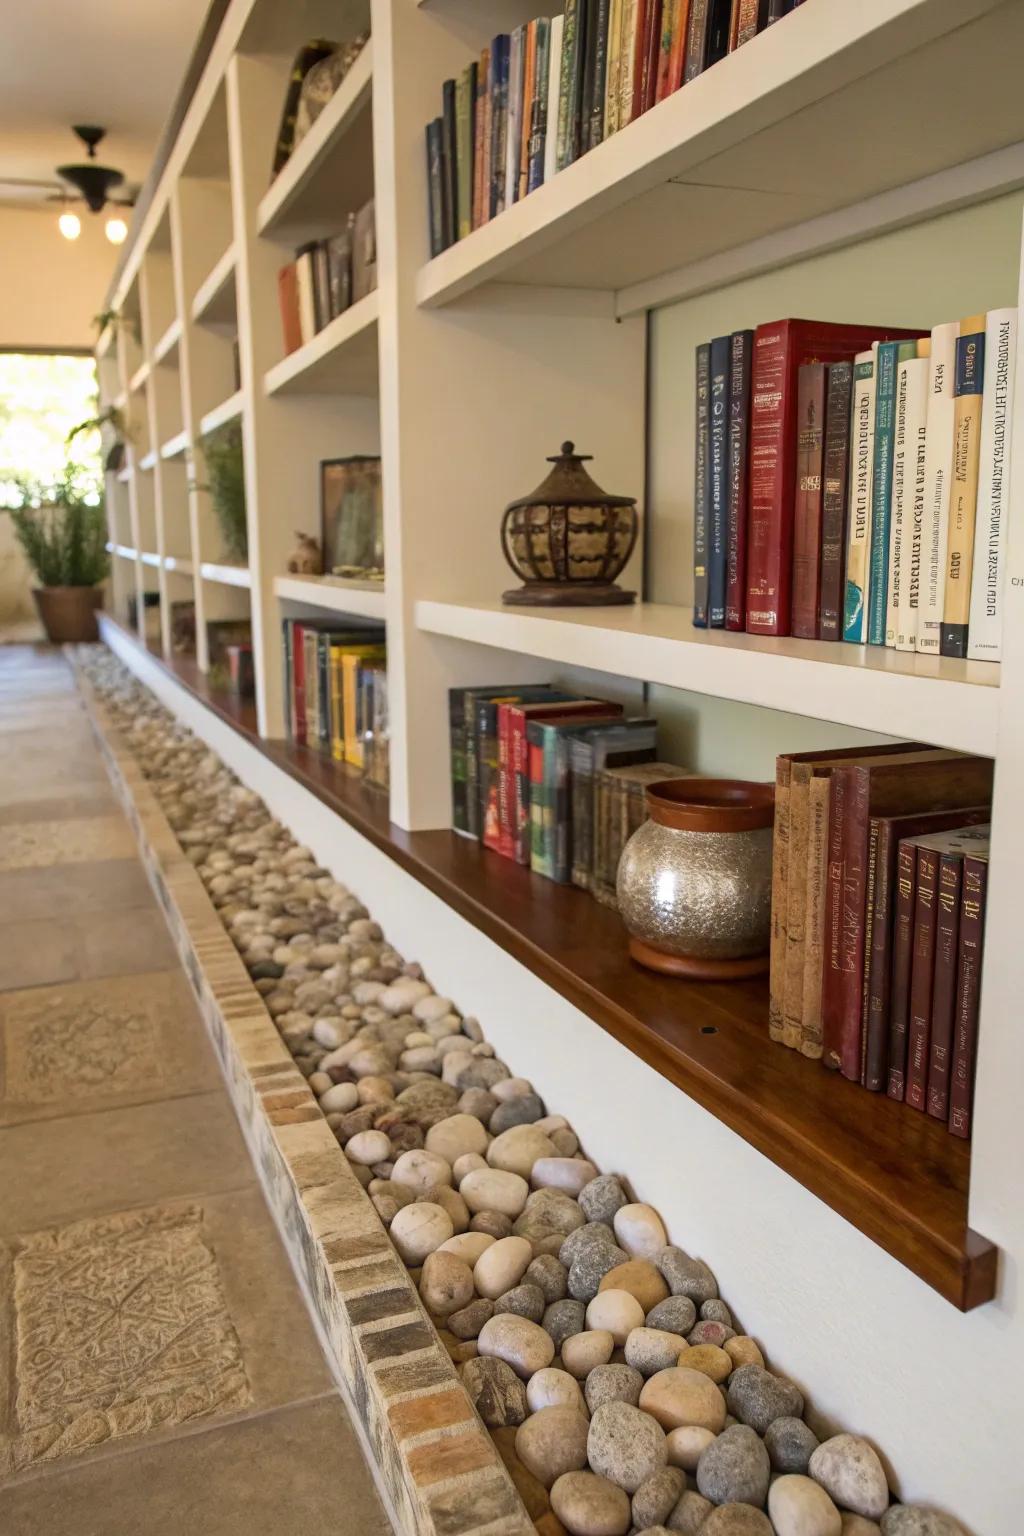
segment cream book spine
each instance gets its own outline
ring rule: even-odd
[[[870,556],[873,450],[875,409],[875,374],[878,343],[855,357],[851,424],[850,481],[843,640],[855,643],[865,643],[867,638],[868,592]]]
[[[1018,317],[1016,308],[991,311],[986,318],[986,349],[979,474],[967,657],[973,660],[1000,661],[1003,620],[1003,568],[1011,475],[1011,445],[1017,347]]]
[[[918,356],[900,364],[897,371],[896,404],[886,637],[886,646],[913,651],[916,627],[920,558],[921,505],[918,501],[918,486],[923,494],[929,369],[929,358],[919,349]]]
[[[543,179],[545,183],[553,179],[557,172],[558,110],[563,45],[564,15],[560,14],[551,18],[549,42],[548,110],[545,143]]]
[[[959,323],[952,322],[936,326],[932,331],[929,383],[919,597],[915,646],[916,651],[939,654],[942,617],[945,594],[945,572],[955,416],[954,384],[956,343],[959,335]]]
[[[986,315],[980,314],[961,321],[956,356],[954,446],[945,570],[945,592],[940,639],[941,655],[966,659],[979,473],[985,359]]]

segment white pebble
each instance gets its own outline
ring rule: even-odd
[[[527,1238],[511,1236],[499,1240],[488,1246],[478,1259],[474,1267],[474,1280],[478,1294],[490,1300],[495,1300],[505,1292],[518,1284],[533,1258],[532,1244]]]
[[[408,1264],[414,1266],[420,1264],[427,1255],[453,1236],[453,1224],[450,1217],[442,1207],[429,1202],[415,1202],[404,1207],[397,1212],[390,1225],[390,1235],[402,1259]]]
[[[618,1244],[632,1257],[651,1258],[667,1244],[667,1235],[660,1217],[654,1208],[648,1204],[636,1203],[620,1207],[614,1214],[613,1225]]]
[[[359,1101],[358,1089],[354,1083],[341,1083],[333,1086],[320,1097],[319,1104],[326,1114],[336,1112],[345,1113],[355,1108]]]
[[[393,1181],[424,1194],[438,1185],[452,1185],[452,1172],[450,1166],[443,1157],[423,1149],[415,1149],[404,1153],[396,1160],[392,1174]]]
[[[368,1130],[357,1134],[348,1141],[345,1148],[346,1156],[353,1162],[369,1166],[386,1161],[391,1157],[392,1147],[388,1136],[382,1131]]]

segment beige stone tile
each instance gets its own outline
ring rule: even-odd
[[[137,856],[33,869],[0,871],[0,913],[6,918],[55,920],[74,917],[86,912],[93,915],[114,913],[141,906],[155,906],[155,901],[143,868]]]
[[[80,974],[79,952],[80,946],[77,932],[73,924],[38,921],[13,922],[0,924],[0,992],[18,988],[42,986],[75,980]]]
[[[85,977],[121,974],[125,975],[178,966],[178,957],[162,914],[156,906],[151,910],[141,910],[123,914],[115,924],[106,919],[83,919],[76,924],[81,946],[81,974]]]
[[[104,815],[109,816],[119,813],[119,805],[108,782],[104,780],[95,780],[68,793],[53,795],[45,784],[36,784],[36,797],[11,803],[6,802],[5,791],[8,778],[0,762],[0,827],[27,820],[36,821],[56,821]]]
[[[251,1420],[179,1438],[169,1445],[140,1446],[129,1453],[109,1456],[7,1488],[4,1494],[4,1536],[152,1536],[180,1536],[189,1528],[199,1536],[310,1536],[319,1531],[357,1536],[393,1536],[341,1400],[334,1396]]]
[[[85,915],[77,919],[52,921],[40,919],[26,922],[0,923],[0,992],[63,982],[162,970],[177,967],[177,955],[160,910],[142,907],[123,913],[113,922],[108,914]]]
[[[219,1086],[221,1079],[193,998],[182,971],[176,969],[0,993],[0,1126],[187,1094]]]
[[[0,842],[0,871],[129,857],[135,852],[135,844],[129,826],[122,816],[118,815],[68,819],[60,821],[26,821],[9,826]]]
[[[24,1232],[91,1214],[99,1214],[164,1200],[208,1195],[253,1185],[255,1175],[233,1113],[223,1091],[217,1091],[140,1105],[10,1126],[0,1130],[0,1233]]]

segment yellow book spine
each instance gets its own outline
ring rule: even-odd
[[[979,315],[962,320],[956,355],[954,450],[951,489],[941,650],[946,655],[966,655],[967,631],[969,617],[977,496],[979,473],[984,364],[985,315]]]
[[[343,744],[344,760],[353,766],[361,767],[363,759],[362,744],[358,734],[356,723],[356,710],[358,675],[361,658],[358,654],[349,653],[342,656],[343,678],[342,705],[343,709]]]
[[[330,651],[329,670],[330,692],[330,718],[331,754],[333,759],[340,762],[344,760],[344,739],[343,728],[344,716],[342,650],[333,646]]]

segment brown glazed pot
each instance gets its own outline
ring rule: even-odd
[[[645,967],[671,975],[707,980],[727,980],[759,974],[767,969],[770,932],[774,785],[736,780],[691,778],[658,782],[646,790],[650,819],[631,837],[622,854],[617,879],[618,907],[628,930],[631,957]]]
[[[95,641],[99,638],[95,611],[103,606],[104,593],[102,586],[57,586],[33,589],[33,595],[39,616],[50,642],[54,644]]]

